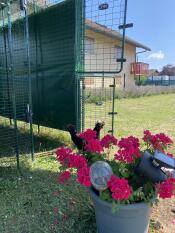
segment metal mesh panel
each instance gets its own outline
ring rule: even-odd
[[[19,154],[27,153],[31,153],[32,149],[32,137],[31,124],[32,122],[28,119],[31,106],[30,91],[29,63],[28,56],[28,48],[27,39],[28,31],[26,31],[26,22],[23,16],[17,12],[14,3],[11,7],[9,0],[6,4],[2,5],[1,12],[1,26],[0,41],[1,39],[0,48],[0,67],[1,71],[0,84],[0,127],[1,129],[0,134],[1,146],[0,150],[1,156],[10,156],[16,154],[18,164],[19,166]],[[18,53],[23,54],[24,60],[21,60]],[[20,69],[25,61],[25,67],[22,71]],[[19,19],[13,25],[12,22],[15,18]]]
[[[86,77],[82,82],[82,95],[84,99],[84,106],[81,107],[84,109],[85,116],[84,114],[84,124],[81,128],[93,128],[96,122],[97,121],[101,121],[105,122],[105,126],[104,126],[102,134],[111,132],[112,128],[112,120],[110,116],[111,116],[113,105],[113,90],[114,78],[104,77]]]
[[[75,70],[75,54],[74,50],[75,38],[75,21],[76,13],[74,1],[54,1],[50,2],[42,1],[29,1],[26,10],[20,10],[19,1],[15,1],[1,9],[0,28],[0,37],[1,41],[0,54],[0,71],[2,75],[0,78],[0,104],[1,128],[5,128],[5,131],[1,129],[1,133],[5,134],[5,139],[0,137],[1,146],[0,148],[3,156],[7,154],[11,155],[16,154],[19,158],[19,154],[33,152],[33,141],[32,136],[34,136],[35,148],[35,152],[56,148],[59,144],[56,129],[64,129],[68,123],[76,124],[76,93]],[[3,150],[7,149],[7,153]]]
[[[93,127],[97,120],[104,120],[106,124],[105,128],[105,132],[109,132],[114,133],[114,118],[116,114],[114,106],[116,81],[119,76],[118,74],[122,71],[124,60],[124,47],[126,16],[127,1],[123,0],[109,0],[105,1],[97,0],[85,0],[84,5],[84,17],[82,21],[84,20],[84,27],[81,29],[85,32],[79,36],[82,36],[82,43],[80,47],[82,56],[84,60],[83,64],[80,54],[79,71],[81,77],[80,78],[83,82],[81,96],[82,104],[81,102],[82,129],[89,127]]]
[[[85,36],[84,40],[85,58],[85,71],[87,72],[100,73],[104,72],[113,73],[119,73],[122,67],[122,62],[117,59],[123,59],[123,51],[124,41],[123,28],[121,31],[119,26],[124,25],[125,16],[124,18],[125,12],[125,0],[109,0],[104,2],[99,0],[86,0],[85,7]]]
[[[4,9],[1,3],[0,26],[0,70],[1,74],[0,79],[0,123],[1,131],[6,129],[0,139],[0,146],[6,148],[16,154],[17,156],[22,153],[33,153],[33,134],[36,147],[36,151],[55,148],[56,144],[49,146],[47,142],[48,138],[45,133],[43,141],[40,136],[45,132],[53,131],[56,135],[55,129],[65,129],[68,123],[76,124],[79,130],[85,127],[93,127],[95,122],[100,119],[106,121],[105,131],[113,132],[114,112],[115,80],[116,74],[120,72],[123,64],[125,28],[120,27],[125,23],[126,17],[126,0],[109,0],[104,3],[99,0],[68,0],[64,1],[54,0],[33,0],[27,1],[27,7],[20,11],[19,1],[12,1],[8,0],[4,3],[10,3]],[[119,27],[122,30],[120,35]],[[6,144],[4,140],[6,134]]]

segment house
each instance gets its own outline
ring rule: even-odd
[[[156,69],[150,69],[149,72],[149,76],[158,76],[160,72]]]
[[[108,27],[104,25],[96,23],[86,18],[85,27],[85,71],[93,72],[97,72],[104,71],[104,79],[106,76],[105,72],[113,72],[112,76],[116,76],[116,82],[119,86],[124,87],[129,87],[135,85],[134,76],[140,72],[141,67],[147,67],[144,69],[148,70],[148,66],[145,66],[146,64],[139,62],[139,64],[136,64],[136,49],[139,48],[150,52],[150,48],[126,36],[125,39],[125,48],[124,55],[126,59],[122,72],[116,75],[114,71],[119,70],[120,63],[116,61],[119,58],[121,58],[121,42],[122,36],[119,32]],[[37,9],[42,8],[47,8],[48,6],[56,4],[60,0],[39,0],[35,2]],[[17,12],[19,7],[17,2],[13,2],[13,20],[17,19],[19,16]],[[95,78],[91,77],[86,77],[85,82],[86,86],[93,87]],[[109,82],[105,81],[105,85],[101,78],[101,80],[96,78],[97,82],[95,85],[101,87],[99,86],[104,85],[110,86],[107,84],[113,82],[108,78]],[[32,2],[31,0],[30,5],[31,9],[33,9]]]
[[[118,69],[119,65],[116,60],[121,57],[121,43],[122,35],[118,32],[100,24],[98,24],[89,20],[86,20],[85,43],[85,70],[88,72],[97,71],[104,71],[104,73],[110,71],[111,73],[116,71]],[[148,51],[152,50],[150,48],[126,36],[125,39],[125,45],[124,58],[127,60],[124,64],[122,72],[118,74],[114,74],[116,81],[118,85],[127,87],[135,85],[134,78],[134,72],[131,68],[131,64],[136,64],[136,49],[139,48]],[[94,84],[96,78],[88,77],[85,82],[86,86],[92,87]],[[140,63],[136,66],[142,67],[145,63]],[[105,81],[106,85],[108,86],[108,81]],[[98,84],[100,88],[100,80]]]

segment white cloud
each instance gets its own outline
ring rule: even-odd
[[[145,59],[154,60],[163,60],[165,58],[165,54],[160,50],[160,51],[153,53],[152,53]]]

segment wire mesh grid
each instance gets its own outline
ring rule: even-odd
[[[110,0],[106,1],[98,0],[85,0],[85,36],[84,40],[85,64],[85,72],[93,72],[91,73],[101,72],[118,73],[121,68],[121,62],[122,61],[118,60],[123,58],[123,30],[119,30],[120,26],[124,24],[125,14],[125,0]]]
[[[3,5],[2,3],[0,12],[1,16],[0,39],[0,74],[1,72],[0,81],[0,156],[11,156],[16,155],[19,164],[19,154],[27,154],[31,153],[31,141],[32,136],[30,130],[31,128],[29,122],[29,109],[31,104],[30,102],[29,79],[27,50],[28,50],[26,38],[27,34],[24,17],[16,8],[16,1],[12,2],[10,6],[10,1],[6,1]],[[23,54],[25,59],[23,60],[19,54]],[[12,23],[17,17],[18,19],[14,24]]]
[[[74,34],[75,16],[74,1],[69,1],[57,6],[58,1],[52,1],[52,5],[45,1],[29,1],[27,10],[28,12],[28,28],[30,34],[27,42],[26,27],[26,17],[25,12],[19,9],[19,2],[14,1],[11,6],[13,10],[10,15],[11,17],[12,33],[13,59],[14,75],[13,79],[14,83],[15,105],[15,112],[17,121],[17,131],[18,142],[14,141],[14,145],[18,145],[19,153],[23,152],[28,153],[31,149],[31,139],[30,124],[26,123],[28,119],[27,109],[31,94],[33,98],[33,122],[32,127],[35,146],[35,152],[39,152],[53,149],[60,145],[60,141],[58,128],[65,129],[65,121],[68,123],[76,121],[74,114],[75,104],[75,93],[74,68],[75,64],[74,57],[74,43],[75,39]],[[4,27],[2,27],[7,35],[9,26],[7,15],[3,17],[4,21]],[[0,96],[2,92],[2,97],[0,100],[0,104],[7,105],[2,98],[4,98],[3,92],[7,95],[7,91],[3,87],[0,91]],[[5,53],[1,52],[1,60],[4,62],[3,67],[5,67],[5,55],[9,57],[9,47]],[[0,115],[5,116],[0,118],[6,121],[7,125],[9,114],[0,112]],[[7,131],[6,145],[10,143],[9,135]],[[29,60],[27,48],[29,48],[30,64],[30,71],[29,68]],[[31,79],[31,89],[30,91],[29,78]],[[12,126],[13,128],[14,112],[12,118]],[[3,84],[3,79],[1,78],[1,84]],[[1,49],[4,51],[4,44]],[[6,65],[9,66],[9,59]],[[5,72],[4,79],[7,79]],[[48,8],[52,6],[50,11]],[[2,144],[5,145],[4,141]]]
[[[81,84],[83,94],[82,96],[84,102],[84,106],[81,107],[84,108],[84,123],[83,128],[93,128],[95,124],[97,121],[101,121],[105,123],[105,124],[102,131],[102,135],[106,133],[111,133],[112,127],[112,119],[111,117],[113,105],[113,92],[114,78],[100,77],[86,77],[82,82],[82,86]]]
[[[83,82],[82,89],[82,128],[93,127],[96,120],[101,120],[105,121],[104,133],[110,132],[114,134],[114,118],[116,114],[114,106],[115,96],[115,90],[117,82],[121,78],[119,74],[123,68],[124,56],[124,46],[125,30],[124,26],[126,23],[126,9],[127,5],[125,0],[109,0],[105,1],[101,0],[85,0],[84,11],[84,30],[82,52],[84,55],[84,63],[82,64],[84,71],[82,75]]]
[[[82,129],[88,127],[93,127],[97,120],[101,120],[105,121],[104,133],[110,131],[114,113],[113,105],[115,88],[114,81],[115,73],[118,73],[121,68],[123,55],[124,35],[120,34],[119,30],[119,26],[124,23],[125,5],[123,0],[109,0],[104,3],[98,0],[73,1],[69,0],[65,1],[49,0],[31,0],[27,1],[27,10],[20,10],[19,1],[13,1],[7,0],[6,3],[12,2],[9,9],[1,4],[0,25],[0,70],[1,74],[0,83],[0,125],[2,135],[0,139],[0,148],[4,147],[7,151],[7,154],[15,154],[17,149],[19,153],[29,153],[32,146],[32,135],[34,136],[35,146],[35,152],[56,148],[59,144],[57,129],[65,129],[65,124],[81,122]],[[6,132],[2,134],[2,129],[6,128]],[[31,95],[33,98],[33,105],[31,105]],[[33,116],[31,110],[31,106],[33,106]],[[33,135],[31,130],[32,124]],[[1,151],[4,156],[3,149]]]

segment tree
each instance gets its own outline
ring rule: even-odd
[[[160,71],[160,75],[166,75],[171,76],[175,76],[175,66],[170,64],[167,65],[163,67],[161,73]]]

